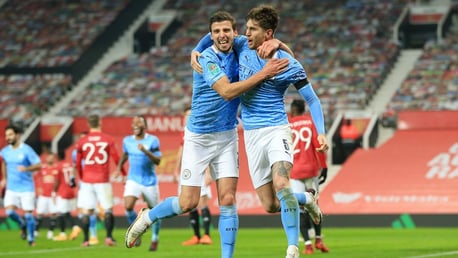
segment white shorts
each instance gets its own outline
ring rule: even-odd
[[[251,130],[244,130],[244,136],[245,146],[247,157],[250,174],[254,188],[256,189],[272,181],[272,175],[271,168],[273,164],[279,161],[285,161],[293,164],[292,143],[292,134],[289,125],[283,125],[279,126],[274,126]]]
[[[107,210],[112,209],[113,205],[113,192],[111,183],[87,183],[80,181],[80,188],[78,194],[77,207],[90,210],[94,210],[98,208],[97,204],[99,203],[102,209]]]
[[[15,192],[10,190],[6,190],[4,198],[4,207],[13,206],[15,206],[25,211],[33,211],[35,208],[35,193],[33,192]]]
[[[53,214],[57,213],[57,207],[52,197],[40,196],[38,196],[37,201],[36,213],[39,214]]]
[[[316,192],[318,196],[319,192],[319,182],[318,177],[311,177],[313,178],[301,179],[290,179],[291,189],[292,187],[293,192],[297,193],[301,192],[305,192],[308,189],[314,189]]]
[[[145,186],[138,183],[132,180],[127,180],[125,184],[123,197],[130,196],[134,196],[138,198],[142,196],[144,201],[147,203],[149,208],[155,207],[159,202],[160,198],[160,194],[159,187],[158,185],[150,186]]]
[[[59,196],[57,198],[57,211],[62,214],[70,212],[76,209],[76,198],[69,199],[65,199]]]
[[[182,168],[180,181],[182,185],[189,186],[202,186],[205,176],[205,170],[209,167],[212,178],[216,180],[223,178],[232,177],[239,178],[238,153],[238,135],[236,129],[217,133],[205,134],[195,134],[186,129],[185,130],[182,163]]]

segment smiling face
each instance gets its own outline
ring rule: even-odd
[[[236,33],[233,28],[233,24],[230,21],[227,20],[223,21],[213,22],[211,25],[211,38],[213,41],[215,46],[219,51],[223,52],[227,52],[231,50]]]
[[[143,117],[142,117],[137,116],[133,118],[132,122],[132,126],[133,132],[135,136],[143,136],[145,132],[146,124],[146,123]]]

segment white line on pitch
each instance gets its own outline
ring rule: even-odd
[[[432,254],[416,256],[408,257],[409,258],[425,258],[432,257],[447,256],[454,255],[458,254],[458,251],[454,251],[450,252],[445,252]]]
[[[1,251],[0,256],[19,255],[31,255],[43,253],[52,253],[64,251],[73,250],[85,250],[97,248],[98,247],[94,247],[90,246],[92,247],[78,247],[66,248],[52,249],[36,250],[17,252],[2,252]]]

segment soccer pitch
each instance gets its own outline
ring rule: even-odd
[[[63,257],[74,258],[85,258],[158,257],[183,257],[216,258],[220,257],[219,238],[218,233],[215,229],[212,231],[213,245],[181,246],[181,242],[188,239],[191,235],[191,229],[175,229],[163,228],[160,233],[160,240],[158,249],[155,253],[147,251],[151,234],[149,230],[143,237],[143,245],[137,248],[127,249],[124,245],[124,237],[125,229],[117,229],[114,235],[118,242],[118,246],[112,247],[103,246],[104,229],[98,232],[101,244],[89,247],[80,247],[82,236],[74,241],[55,242],[46,239],[46,229],[41,230],[40,235],[37,239],[35,247],[29,247],[26,241],[21,240],[18,231],[0,231],[0,258],[6,257],[25,258],[59,258]],[[316,253],[310,256],[349,258],[387,257],[394,258],[458,257],[458,228],[426,228],[404,229],[380,228],[323,228],[325,244],[330,248],[330,253]],[[287,245],[285,236],[281,228],[241,228],[238,235],[236,250],[234,257],[253,258],[277,258],[284,257]],[[300,242],[301,252],[304,244]]]

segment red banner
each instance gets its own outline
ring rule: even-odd
[[[419,129],[423,130],[454,129],[458,129],[458,111],[448,110],[450,111],[403,111],[399,113],[398,118],[398,130],[414,130]]]
[[[440,214],[449,213],[454,214],[458,213],[458,130],[425,131],[419,130],[417,131],[398,131],[393,138],[378,149],[356,151],[345,164],[336,176],[322,192],[320,196],[320,206],[325,214],[395,214],[400,213],[423,214]]]

